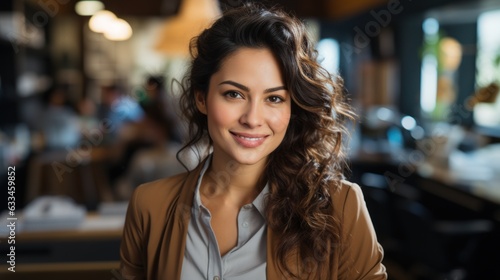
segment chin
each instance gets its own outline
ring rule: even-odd
[[[262,155],[261,153],[253,151],[247,151],[249,152],[241,153],[234,155],[233,159],[240,164],[249,165],[254,165],[266,160],[268,156],[269,155]]]

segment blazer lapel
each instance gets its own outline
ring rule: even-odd
[[[193,201],[194,192],[198,177],[204,164],[204,160],[199,166],[192,171],[187,173],[180,189],[179,194],[171,203],[169,216],[166,222],[165,234],[166,233],[170,232],[170,238],[164,241],[162,245],[163,256],[167,256],[166,260],[160,257],[160,263],[166,265],[165,274],[163,275],[176,276],[172,279],[180,279],[181,275],[186,239]]]

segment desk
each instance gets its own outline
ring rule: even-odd
[[[455,212],[456,217],[485,218],[500,222],[500,173],[490,172],[486,173],[484,169],[474,166],[470,168],[455,169],[425,161],[413,165],[409,159],[412,151],[407,151],[397,156],[387,154],[383,155],[360,153],[351,158],[352,180],[362,185],[366,183],[374,184],[378,187],[389,187],[394,192],[406,189],[399,186],[388,186],[388,183],[402,183],[399,185],[408,185],[418,192],[424,192],[428,194],[424,199],[429,199],[428,203],[433,207],[445,210],[446,206],[440,205],[443,200],[467,210],[460,213]],[[363,178],[365,174],[374,174],[379,177],[370,176],[370,182],[364,182]],[[441,200],[433,200],[432,196],[440,198]],[[465,212],[474,212],[469,215]],[[497,161],[490,164],[498,164]],[[390,178],[387,174],[394,176]]]
[[[500,205],[500,174],[493,174],[485,178],[480,178],[481,174],[476,175],[473,177],[469,178],[459,171],[455,171],[452,169],[431,164],[426,162],[426,163],[420,165],[418,170],[419,175],[425,178],[429,178],[437,180],[461,190],[482,199],[488,200],[493,203]]]
[[[500,174],[494,174],[487,179],[478,177],[474,178],[467,178],[462,174],[449,168],[427,163],[423,163],[418,168],[418,174],[421,178],[419,188],[442,198],[452,201],[457,204],[484,215],[500,223]]]
[[[118,279],[117,269],[119,268],[119,249],[124,218],[123,216],[101,216],[94,214],[89,214],[79,228],[68,230],[40,231],[21,232],[16,235],[16,273],[7,270],[8,266],[3,261],[0,265],[0,279],[37,279],[66,280],[70,279],[75,280],[82,279],[103,280]],[[4,239],[0,239],[0,253],[3,260],[6,256],[8,247]]]

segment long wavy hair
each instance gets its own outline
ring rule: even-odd
[[[219,70],[225,58],[242,47],[257,48],[268,48],[276,57],[280,64],[285,85],[292,98],[291,119],[284,139],[278,148],[270,154],[265,171],[261,179],[269,184],[270,190],[266,206],[268,226],[279,235],[275,248],[277,264],[280,270],[292,278],[299,278],[304,271],[310,275],[322,270],[328,265],[326,261],[339,240],[340,228],[339,221],[334,220],[331,196],[343,178],[345,164],[344,139],[347,133],[344,121],[355,116],[346,102],[341,77],[334,77],[318,64],[316,51],[302,21],[276,8],[265,8],[260,5],[247,3],[240,7],[229,9],[207,29],[191,41],[190,47],[192,58],[190,69],[183,81],[183,93],[181,97],[181,105],[183,112],[189,123],[190,138],[184,148],[198,145],[204,141],[211,142],[208,132],[206,116],[197,110],[194,93],[199,90],[207,95],[210,77]],[[300,271],[287,265],[289,258],[299,259]]]

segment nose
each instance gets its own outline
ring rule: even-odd
[[[245,107],[243,114],[242,114],[240,119],[240,123],[249,127],[250,128],[258,127],[262,125],[264,120],[263,105],[258,102],[248,102]]]

